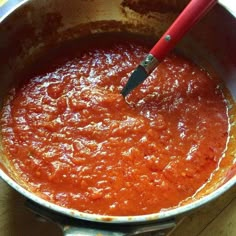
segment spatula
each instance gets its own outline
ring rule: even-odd
[[[197,21],[207,13],[207,11],[211,9],[217,1],[215,0],[191,0],[190,2],[169,28],[160,39],[154,46],[149,53],[133,72],[130,77],[128,81],[120,93],[125,97],[126,96],[146,79],[170,51],[178,42],[191,28]]]

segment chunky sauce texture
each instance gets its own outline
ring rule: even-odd
[[[122,216],[148,214],[178,205],[181,201],[193,195],[210,177],[211,173],[215,170],[226,147],[229,126],[225,99],[219,85],[219,81],[211,78],[206,72],[184,57],[173,54],[166,58],[148,79],[125,99],[119,94],[132,71],[144,57],[150,48],[147,43],[129,38],[115,37],[104,35],[89,40],[85,39],[66,50],[62,50],[53,57],[20,88],[12,90],[1,113],[1,133],[5,150],[13,166],[32,191],[44,198],[61,206],[78,209],[82,212]]]

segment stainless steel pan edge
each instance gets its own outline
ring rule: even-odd
[[[216,190],[208,195],[190,204],[173,209],[171,209],[157,213],[147,215],[135,216],[120,217],[110,216],[105,216],[93,214],[89,214],[81,212],[71,209],[64,208],[49,202],[33,194],[15,182],[4,170],[0,169],[0,177],[5,181],[12,187],[29,199],[47,208],[57,212],[74,218],[81,219],[89,221],[105,223],[112,224],[110,223],[121,224],[134,224],[147,222],[158,221],[168,219],[176,216],[193,210],[211,201],[219,196],[232,187],[236,185],[236,176],[233,177],[228,181]],[[15,8],[17,9],[24,5],[29,3],[31,1],[24,1]],[[8,15],[0,19],[0,25],[2,21],[7,20]],[[74,235],[67,232],[66,235]]]
[[[228,11],[235,17],[236,17],[236,6],[234,1],[230,0],[219,0],[218,2]]]
[[[62,214],[75,218],[80,219],[97,222],[108,223],[119,223],[117,224],[124,223],[137,223],[150,222],[160,220],[166,220],[177,216],[181,214],[186,213],[204,205],[215,199],[224,193],[232,187],[236,185],[236,175],[232,178],[226,183],[212,193],[190,204],[173,209],[157,213],[145,215],[135,216],[106,216],[94,214],[90,214],[77,211],[78,210],[64,208],[47,201],[33,194],[22,187],[18,184],[4,172],[0,169],[0,177],[13,188],[23,195],[27,198],[39,204],[44,207]]]

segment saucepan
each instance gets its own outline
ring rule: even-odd
[[[67,1],[61,0],[29,0],[21,3],[11,12],[0,20],[0,100],[1,108],[5,97],[10,89],[20,83],[17,74],[26,69],[45,51],[66,41],[83,36],[101,32],[131,32],[159,38],[188,2],[187,0],[180,1],[168,0],[155,0],[151,1],[141,0],[134,1],[130,0],[115,0],[111,1],[103,0],[71,0]],[[177,49],[200,65],[213,72],[224,81],[233,98],[228,106],[231,126],[228,147],[224,157],[220,163],[214,176],[196,195],[194,199],[180,206],[153,214],[133,216],[108,216],[84,213],[76,210],[59,206],[43,199],[28,190],[14,172],[0,145],[0,176],[13,188],[30,200],[31,205],[37,205],[39,210],[44,209],[49,212],[48,216],[61,217],[68,217],[71,221],[67,220],[65,224],[69,224],[73,221],[73,225],[63,228],[65,235],[127,235],[167,228],[175,225],[172,221],[175,217],[194,210],[206,204],[221,195],[236,184],[236,179],[236,128],[235,105],[233,100],[236,99],[236,21],[234,16],[221,5],[217,4],[186,36],[178,45]]]

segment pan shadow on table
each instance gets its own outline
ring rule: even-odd
[[[175,230],[168,234],[168,236],[212,236],[210,235],[219,236],[231,236],[236,235],[236,185],[233,188],[222,196],[191,214],[177,219],[178,224]],[[45,222],[40,221],[37,216],[25,207],[25,198],[10,187],[0,179],[0,236],[62,236],[62,231],[56,224],[47,221]],[[157,236],[157,233],[141,234],[144,236]]]
[[[57,225],[50,222],[41,222],[37,216],[25,207],[25,198],[18,193],[12,189],[5,183],[0,179],[0,236],[62,236],[62,231]]]

